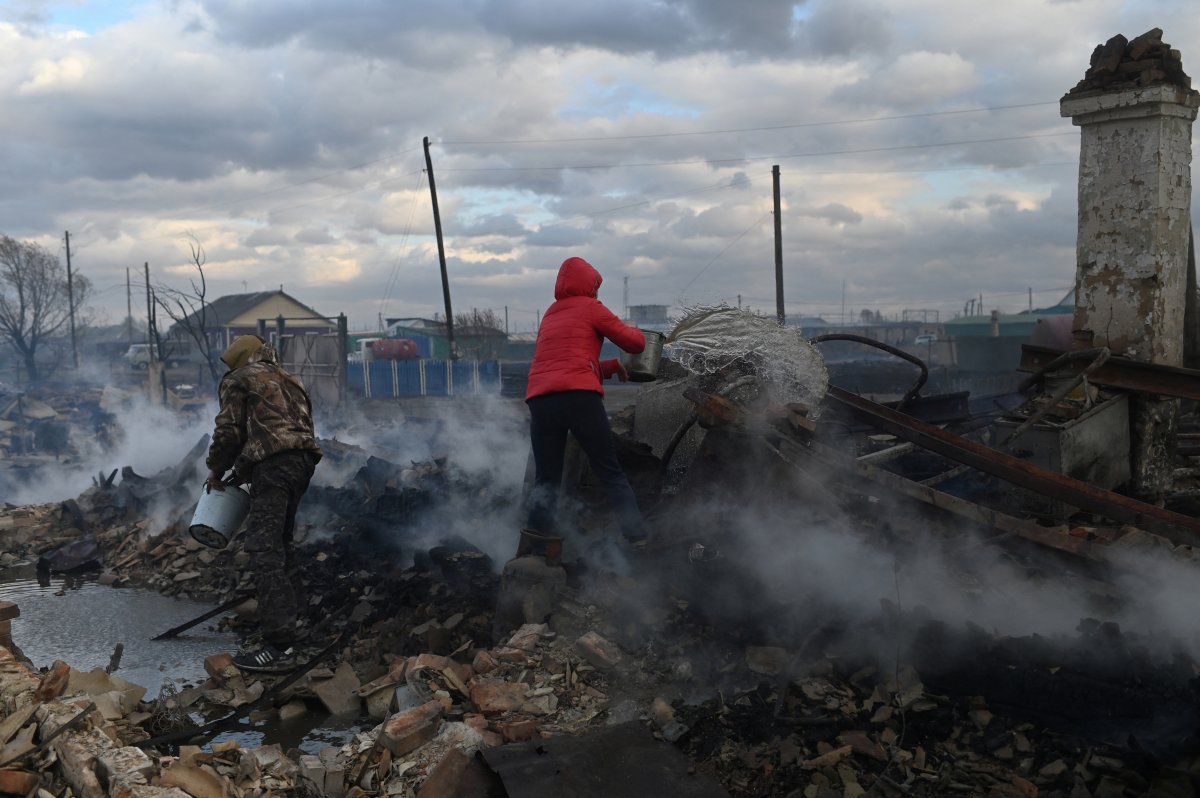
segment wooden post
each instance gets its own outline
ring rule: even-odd
[[[337,319],[338,353],[339,360],[338,370],[338,392],[339,402],[344,402],[346,398],[348,379],[348,347],[347,343],[348,327],[348,321],[345,313],[340,313]]]
[[[777,164],[772,167],[773,185],[774,217],[775,267],[776,297],[776,309],[778,322],[781,326],[786,324],[786,317],[784,299],[782,247],[781,216],[780,181],[780,168]]]
[[[70,335],[74,368],[78,370],[78,356],[76,335],[75,310],[73,295],[73,280],[69,234],[69,231],[64,231],[67,273],[67,284],[70,326]]]
[[[447,334],[449,347],[449,356],[451,360],[457,358],[457,350],[454,337],[454,319],[451,304],[451,300],[440,215],[436,192],[435,180],[431,158],[429,137],[425,136],[423,140],[428,179],[430,189],[443,292],[446,317]]]
[[[132,297],[131,288],[130,269],[126,266],[127,288],[127,332],[128,342],[131,346],[133,343]]]

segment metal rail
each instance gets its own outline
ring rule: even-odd
[[[830,386],[827,398],[874,426],[931,451],[1019,486],[1093,513],[1157,532],[1177,544],[1200,545],[1200,520],[1114,493],[1049,470],[967,439],[893,410],[842,389]]]
[[[1111,357],[1087,377],[1091,382],[1107,387],[1200,401],[1200,371],[1178,367],[1141,362],[1119,357]],[[1069,372],[1082,372],[1088,364],[1074,357],[1075,353],[1068,353],[1068,357],[1058,350],[1028,345],[1023,345],[1019,370],[1039,374],[1053,366]],[[1082,355],[1086,360],[1091,355]]]

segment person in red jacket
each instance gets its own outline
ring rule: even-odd
[[[599,361],[599,354],[605,337],[630,354],[639,354],[645,347],[645,335],[635,327],[623,323],[596,298],[603,277],[583,258],[573,257],[562,262],[555,286],[555,301],[541,321],[525,399],[531,414],[530,434],[535,463],[535,483],[528,500],[528,526],[543,534],[554,534],[557,497],[563,469],[567,432],[574,436],[585,453],[594,472],[601,481],[619,519],[623,535],[632,543],[643,542],[647,536],[632,488],[617,459],[616,444],[604,405],[602,381],[615,375],[624,381],[629,377],[618,359]]]

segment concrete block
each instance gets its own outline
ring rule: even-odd
[[[313,685],[313,692],[331,714],[338,715],[358,714],[361,710],[361,700],[357,693],[360,684],[351,664],[343,662],[335,672],[332,678]]]
[[[540,723],[536,718],[525,716],[517,716],[506,720],[498,721],[494,724],[505,742],[523,742],[531,739],[536,735]]]
[[[308,710],[304,702],[299,700],[293,700],[279,708],[279,718],[281,722],[288,722],[304,716]]]
[[[593,631],[583,635],[576,640],[573,647],[574,652],[596,668],[603,669],[610,669],[616,666],[621,660],[620,650],[613,644]]]
[[[40,778],[37,773],[21,770],[0,770],[0,793],[11,795],[18,795],[22,796],[29,795],[39,784]]]
[[[380,738],[384,746],[395,756],[403,756],[418,748],[433,739],[438,730],[443,712],[442,704],[435,700],[394,715],[385,722]]]
[[[205,656],[204,667],[209,676],[222,686],[228,680],[241,674],[234,663],[231,653],[226,652]]]
[[[118,787],[129,789],[140,784],[146,784],[156,772],[156,765],[142,749],[130,746],[105,751],[96,757],[96,773],[111,795]]]
[[[469,697],[480,713],[486,716],[500,714],[518,709],[525,701],[526,691],[524,685],[509,682],[499,679],[484,679],[476,678],[469,687]]]

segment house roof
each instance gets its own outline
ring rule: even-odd
[[[223,327],[257,307],[276,297],[281,297],[301,307],[315,319],[325,319],[318,312],[281,290],[225,295],[207,303],[205,314],[206,325],[209,329]],[[195,323],[199,312],[190,314],[183,321],[172,326],[172,331],[181,326],[187,326]]]
[[[420,330],[424,330],[436,333],[444,333],[446,325],[442,322],[419,317],[402,317],[400,318],[389,318],[385,320],[389,328],[400,327],[407,329]]]

